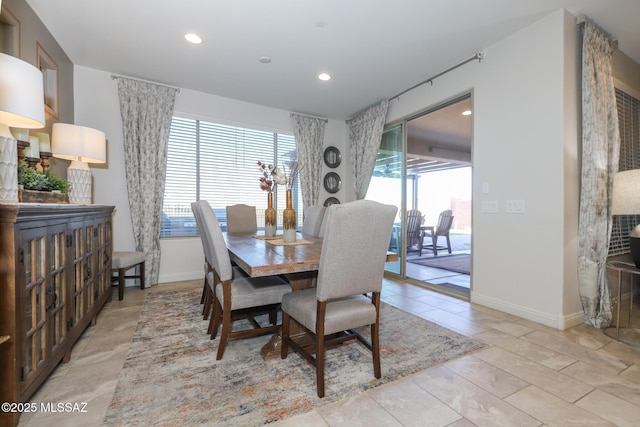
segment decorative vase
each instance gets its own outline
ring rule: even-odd
[[[275,236],[277,227],[277,221],[276,212],[273,206],[273,193],[269,191],[268,196],[268,207],[265,211],[265,236],[270,237]]]
[[[292,206],[292,191],[288,189],[286,191],[286,207],[283,212],[283,240],[288,243],[296,241],[296,213]]]

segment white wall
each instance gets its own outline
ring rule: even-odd
[[[388,120],[395,120],[465,92],[473,92],[473,232],[472,301],[560,329],[581,321],[576,268],[577,248],[575,236],[577,232],[577,163],[575,154],[578,146],[576,112],[576,29],[574,17],[563,11],[559,11],[485,49],[485,58],[481,63],[473,62],[435,80],[433,86],[424,85],[391,103]],[[525,200],[525,214],[505,214],[507,200]],[[482,213],[482,203],[497,200],[500,211],[494,214]],[[488,185],[488,193],[480,192],[483,185]]]
[[[117,82],[111,79],[111,74],[88,68],[76,66],[74,70],[75,123],[103,130],[108,138],[108,161],[106,165],[92,165],[94,181],[94,203],[116,206],[114,222],[114,250],[134,250],[135,246],[128,204],[124,165],[124,154],[119,103],[117,92]],[[176,97],[175,112],[192,117],[217,122],[291,134],[290,112],[183,89]],[[160,283],[202,278],[204,256],[199,238],[173,239],[161,239],[161,250]],[[334,145],[343,152],[343,162],[336,170],[343,179],[343,186],[336,195],[342,202],[354,199],[348,155],[345,151],[345,125],[343,121],[329,120],[325,132],[324,146]],[[330,195],[322,188],[320,202]],[[323,165],[323,175],[330,169]]]
[[[388,121],[396,120],[466,92],[472,91],[474,107],[473,155],[474,175],[472,301],[560,329],[581,321],[576,275],[577,185],[577,153],[576,30],[574,17],[563,11],[559,11],[485,49],[486,57],[481,63],[473,62],[408,93],[390,103]],[[116,205],[115,230],[115,250],[125,250],[134,248],[126,191],[120,115],[115,82],[108,73],[75,66],[75,123],[105,130],[108,140],[108,164],[104,167],[93,166],[95,203]],[[290,133],[289,112],[182,89],[176,100],[176,111],[205,118]],[[202,277],[202,249],[198,239],[171,239],[162,241],[161,282]],[[338,196],[343,202],[354,199],[349,154],[345,147],[346,129],[343,121],[329,121],[323,146],[334,145],[342,149],[343,161],[338,171],[344,184]],[[525,214],[505,214],[505,202],[512,199],[525,200]],[[481,207],[483,201],[498,201],[498,214],[482,214]],[[483,182],[489,185],[489,193],[481,193]],[[329,196],[323,189],[322,200]]]

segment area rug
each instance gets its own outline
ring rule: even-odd
[[[433,257],[407,258],[407,262],[420,265],[425,266],[443,269],[463,274],[470,274],[470,264],[471,256],[468,254],[459,254],[457,255],[440,255]]]
[[[385,304],[381,307],[381,353],[382,379],[374,378],[371,353],[357,342],[328,350],[326,357],[325,398],[319,399],[316,394],[315,369],[306,361],[293,352],[284,361],[278,358],[264,361],[260,355],[260,348],[269,340],[269,336],[230,341],[222,360],[215,361],[218,339],[211,341],[206,333],[207,323],[201,318],[200,289],[149,293],[147,297],[111,402],[104,421],[104,425],[157,426],[168,425],[259,426],[314,409],[434,366],[484,347],[481,343]]]

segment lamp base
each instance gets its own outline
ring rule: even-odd
[[[17,158],[17,143],[16,139],[0,136],[0,201],[17,203],[19,201],[18,196]]]
[[[92,200],[91,194],[92,192],[92,179],[91,172],[86,162],[77,161],[73,161],[67,170],[67,179],[70,185],[69,198],[69,204],[91,204]]]

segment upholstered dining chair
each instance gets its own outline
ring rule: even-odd
[[[450,254],[452,251],[450,239],[450,229],[451,229],[454,217],[451,210],[444,210],[439,214],[438,223],[434,226],[422,227],[424,231],[423,235],[421,237],[422,241],[420,247],[426,249],[431,249],[436,257],[438,254],[438,250],[442,250],[447,249]],[[441,236],[446,238],[447,246],[437,246],[438,238]],[[425,238],[429,243],[425,246],[423,242]]]
[[[281,301],[283,314],[281,358],[286,359],[289,347],[298,352],[316,368],[317,393],[320,398],[324,396],[325,349],[355,338],[372,352],[375,378],[381,378],[379,342],[379,323],[380,295],[389,241],[397,207],[368,200],[359,200],[354,202],[329,206],[325,215],[328,223],[321,254],[316,288],[311,288],[286,294]],[[292,318],[314,334],[313,348],[307,351],[288,334]],[[367,339],[354,329],[367,325],[371,326],[371,340]]]
[[[215,214],[207,201],[197,201],[195,206],[200,211],[203,227],[202,233],[208,241],[204,248],[210,252],[206,258],[211,262],[213,278],[210,293],[212,299],[213,313],[211,317],[209,330],[211,334],[211,339],[215,339],[221,325],[222,326],[216,360],[222,359],[228,340],[237,338],[267,334],[276,332],[279,328],[277,324],[277,309],[283,295],[291,291],[290,285],[280,277],[272,276],[253,278],[244,276],[240,277],[234,277],[231,262],[223,235]],[[254,328],[246,330],[231,330],[231,323],[238,318],[247,318]],[[269,325],[263,326],[255,319],[254,314],[269,312]]]
[[[326,208],[322,205],[314,205],[306,209],[303,224],[302,230],[302,234],[304,234],[316,237],[320,236],[320,231],[325,211]]]
[[[248,234],[257,233],[257,223],[256,210],[255,206],[250,206],[243,204],[235,204],[237,205],[226,206],[226,210],[227,232],[232,233],[241,233]]]
[[[212,253],[212,249],[207,247],[211,243],[204,234],[205,230],[205,226],[202,218],[201,211],[204,206],[201,209],[195,201],[191,206],[199,233],[201,242],[203,247],[203,252],[205,257],[204,264],[204,277],[203,290],[201,298],[201,304],[203,304],[203,310],[202,312],[204,321],[208,319],[212,309],[212,296],[209,292],[214,286],[212,262],[209,258]],[[232,274],[234,278],[246,277],[246,275],[240,267],[234,266]]]

